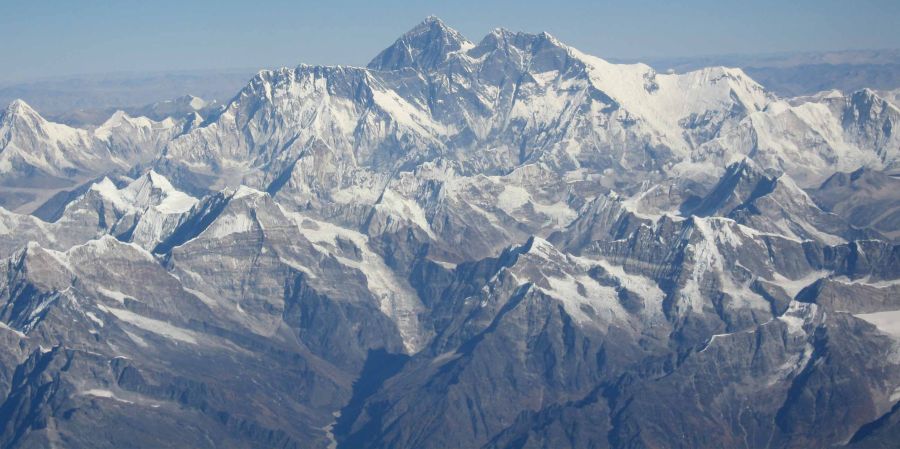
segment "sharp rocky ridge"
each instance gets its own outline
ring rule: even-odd
[[[871,90],[779,99],[738,69],[714,67],[681,74],[658,73],[645,64],[615,65],[566,45],[548,33],[530,34],[497,29],[475,43],[431,16],[361,67],[303,66],[261,71],[227,103],[210,106],[193,97],[146,109],[153,119],[118,112],[97,128],[80,129],[47,121],[21,100],[0,113],[0,333],[0,447],[644,448],[665,447],[892,447],[900,433],[900,180],[900,110]]]

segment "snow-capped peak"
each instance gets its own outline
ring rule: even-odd
[[[156,190],[161,193],[168,194],[177,191],[166,178],[152,170],[151,170],[140,177],[133,182],[126,186],[124,190],[137,194],[138,193],[145,190]]]
[[[22,99],[16,99],[9,103],[7,107],[4,115],[23,114],[33,114],[37,115],[36,111]]]
[[[196,199],[175,189],[165,177],[151,170],[122,188],[117,187],[113,181],[106,177],[91,186],[89,190],[97,194],[121,213],[140,212],[152,207],[161,213],[166,214],[184,213],[197,203]]]
[[[197,199],[175,189],[168,179],[151,169],[144,175],[121,190],[137,208],[145,208],[152,205],[161,213],[183,213],[187,211],[197,203]]]
[[[151,127],[153,123],[152,121],[144,117],[132,117],[124,111],[120,110],[117,110],[102,124],[94,130],[94,135],[101,139],[107,139],[113,134],[115,129],[123,126],[128,127],[140,128],[145,127]]]
[[[380,53],[368,64],[368,68],[374,70],[399,70],[405,68],[431,69],[444,62],[453,53],[468,49],[475,46],[457,31],[447,26],[438,17],[430,16],[399,38],[395,43]]]
[[[168,179],[151,169],[151,170],[147,172],[146,176],[154,186],[164,191],[169,192],[175,191],[175,189],[172,185],[168,180]]]
[[[90,167],[109,164],[109,159],[103,159],[95,153],[103,150],[95,147],[90,135],[87,131],[48,121],[22,100],[16,100],[9,104],[0,117],[0,173],[15,173],[23,167],[30,167],[46,174],[55,175],[65,170],[69,173]]]
[[[234,192],[231,199],[241,199],[247,197],[263,197],[267,195],[267,193],[244,185],[240,185]]]
[[[200,110],[207,106],[207,102],[201,98],[191,95],[187,96],[188,101],[188,105],[195,110]]]
[[[17,99],[12,101],[0,115],[0,123],[10,125],[15,122],[21,122],[26,126],[33,126],[46,123],[46,120],[35,110],[22,99]]]
[[[188,94],[177,98],[163,101],[150,106],[157,109],[169,109],[174,110],[180,108],[186,108],[195,111],[201,110],[210,104],[205,100],[192,94]]]

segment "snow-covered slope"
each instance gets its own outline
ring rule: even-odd
[[[199,123],[191,117],[180,119],[167,118],[158,122],[142,117],[132,117],[121,111],[117,112],[101,125],[93,129],[81,129],[47,121],[23,101],[15,100],[0,115],[0,183],[20,194],[20,198],[13,197],[7,192],[0,196],[4,205],[13,208],[21,207],[28,213],[60,188],[68,188],[106,173],[127,173],[139,169],[156,159],[168,141]]]
[[[55,221],[47,222],[29,215],[22,215],[0,208],[0,255],[6,256],[15,249],[31,241],[36,242],[49,249],[64,250],[104,235],[112,235],[122,240],[134,243],[149,250],[155,247],[175,229],[196,204],[198,200],[175,189],[168,180],[153,171],[149,171],[135,180],[123,179],[112,180],[106,177],[93,184],[83,193],[70,201]]]
[[[808,188],[817,185],[836,172],[850,172],[862,167],[896,172],[900,163],[900,139],[891,129],[900,121],[900,110],[871,91],[863,90],[847,95],[832,91],[816,96],[773,102],[765,110],[749,115],[737,127],[709,142],[695,158],[720,163],[729,152],[751,156],[760,166],[791,174]]]
[[[99,170],[113,165],[111,154],[96,146],[97,142],[89,132],[49,122],[44,119],[22,100],[16,100],[7,107],[0,117],[0,170],[7,185],[30,182],[38,184],[47,180],[28,179],[35,172],[65,180],[78,174],[93,170]]]
[[[687,176],[701,169],[721,170],[722,166],[749,155],[765,167],[781,170],[804,181],[813,171],[846,170],[862,166],[892,167],[898,157],[893,140],[878,129],[886,122],[896,120],[892,107],[869,90],[855,94],[844,103],[823,97],[795,107],[778,100],[738,69],[709,68],[683,74],[657,74],[650,66],[613,64],[569,47],[546,33],[535,35],[496,29],[476,45],[432,16],[373,59],[368,68],[303,66],[260,73],[210,124],[178,139],[166,151],[165,160],[186,170],[218,177],[224,184],[240,182],[262,188],[285,174],[306,153],[321,152],[334,153],[335,165],[350,165],[389,173],[397,167],[441,158],[459,163],[464,173],[502,173],[528,162],[541,161],[565,171],[584,167],[644,172],[658,170]]]
[[[773,175],[786,174],[801,187],[812,187],[834,172],[866,167],[891,171],[897,164],[896,136],[888,131],[897,118],[895,108],[868,91],[845,97],[821,96],[789,102],[775,98],[740,70],[718,67],[681,74],[659,74],[644,64],[613,64],[571,48],[547,33],[529,34],[497,29],[475,44],[433,16],[406,33],[363,68],[302,66],[261,72],[217,115],[201,126],[172,140],[154,167],[196,195],[242,184],[271,193],[288,205],[346,225],[386,229],[384,214],[402,204],[390,222],[411,222],[430,239],[447,240],[437,219],[457,222],[451,229],[501,227],[484,235],[493,251],[523,238],[510,229],[524,226],[525,234],[545,233],[547,219],[560,224],[593,196],[613,189],[630,193],[640,190],[642,183],[686,178],[710,187],[729,164],[748,158]],[[493,211],[493,203],[515,204],[499,200],[503,189],[488,188],[482,176],[495,177],[510,189],[504,198],[533,198],[533,212]],[[473,209],[462,214],[454,212],[459,208]]]
[[[94,130],[75,129],[48,122],[19,101],[2,116],[0,194],[23,194],[22,180],[77,185],[39,208],[45,220],[0,209],[0,374],[0,447],[54,447],[513,448],[764,447],[778,449],[893,443],[900,377],[897,334],[889,322],[900,307],[896,108],[871,90],[777,99],[739,70],[715,67],[682,74],[661,74],[642,64],[613,64],[570,47],[550,35],[495,30],[476,43],[431,16],[377,55],[365,68],[307,66],[261,71],[229,102],[212,111],[186,97],[170,107],[187,115],[156,121],[119,112]]]

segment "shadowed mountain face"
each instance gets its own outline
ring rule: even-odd
[[[0,447],[471,448],[704,448],[893,447],[900,401],[900,222],[896,218],[900,110],[872,90],[779,99],[740,70],[717,67],[681,74],[659,74],[646,65],[618,65],[581,53],[545,33],[533,35],[498,29],[475,43],[431,16],[375,57],[367,68],[303,66],[260,72],[228,102],[212,108],[188,98],[143,110],[151,118],[119,112],[89,131],[52,123],[18,100],[0,118],[0,340]]]

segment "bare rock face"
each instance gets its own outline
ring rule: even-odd
[[[821,204],[823,209],[840,216],[856,227],[862,229],[871,229],[879,232],[887,238],[896,241],[898,237],[897,231],[900,218],[900,206],[895,193],[900,186],[900,180],[881,172],[874,171],[862,168],[851,173],[836,173],[811,193],[817,203]]]
[[[174,107],[173,116],[150,119],[118,113],[97,129],[83,130],[51,123],[19,101],[0,117],[0,448],[183,448],[703,448],[896,447],[900,418],[900,263],[897,174],[897,108],[871,91],[780,100],[735,68],[710,68],[684,74],[658,74],[646,65],[615,65],[569,47],[547,33],[535,35],[497,29],[476,44],[433,16],[404,35],[364,68],[303,66],[260,72],[229,102],[197,116]]]

